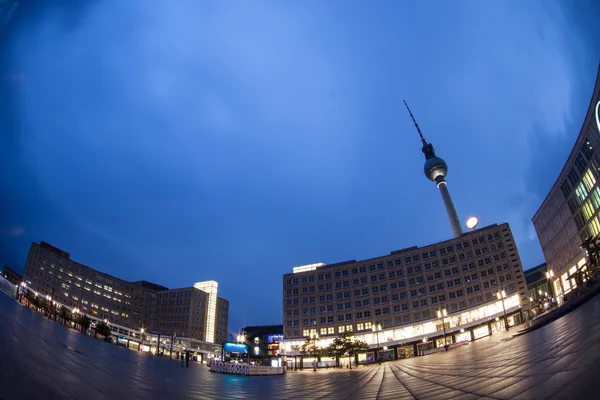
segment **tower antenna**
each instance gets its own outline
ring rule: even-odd
[[[422,141],[423,145],[426,145],[427,143],[423,136],[419,126],[414,117],[406,101],[404,99],[403,101],[408,111],[410,116],[413,121],[416,128]]]

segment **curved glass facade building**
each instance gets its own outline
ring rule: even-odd
[[[563,301],[565,296],[587,279],[586,274],[589,261],[583,244],[600,237],[600,136],[600,67],[591,101],[581,129],[566,163],[549,193],[532,219],[545,257],[554,292],[559,302]]]

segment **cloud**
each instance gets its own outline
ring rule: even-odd
[[[23,227],[19,226],[12,226],[14,227],[1,228],[0,231],[3,234],[10,237],[17,237],[21,236],[25,233],[25,229]]]

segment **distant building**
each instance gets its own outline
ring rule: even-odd
[[[191,287],[158,292],[157,297],[155,328],[166,336],[178,336],[206,342],[220,344],[227,339],[229,301],[217,297],[217,282],[213,281],[207,282],[198,282]],[[205,288],[211,286],[210,293],[198,288]]]
[[[280,343],[283,339],[283,325],[270,325],[266,326],[249,326],[243,328],[243,333],[250,350],[251,357],[258,358],[271,358],[280,356]]]
[[[552,296],[554,296],[552,285],[548,278],[547,273],[548,271],[546,263],[542,263],[542,264],[525,271],[525,277],[530,298],[531,298],[535,301],[544,294],[547,293]]]
[[[548,270],[552,275],[552,286],[559,302],[563,302],[563,296],[578,286],[583,280],[582,275],[588,268],[588,258],[582,244],[591,240],[597,241],[600,237],[600,189],[599,185],[600,175],[600,67],[598,73],[590,104],[581,129],[565,165],[550,191],[532,219],[544,254]]]
[[[552,284],[552,277],[549,276],[549,272],[546,263],[544,263],[525,271],[525,276],[529,293],[532,312],[530,316],[533,317],[542,313],[558,303]]]
[[[203,342],[219,344],[225,340],[228,326],[229,301],[217,297],[217,282],[211,281],[195,283],[193,288],[171,289],[146,281],[128,282],[71,260],[70,254],[42,241],[38,244],[32,243],[25,267],[24,280],[28,288],[71,309],[77,309],[98,320],[106,319],[112,324],[132,332],[139,332],[143,329],[149,335],[177,336]]]
[[[19,285],[23,281],[23,277],[15,271],[9,267],[5,265],[2,274],[8,281],[15,285]]]
[[[134,328],[151,327],[154,320],[154,310],[157,291],[168,288],[145,281],[128,282],[73,261],[68,253],[42,241],[31,245],[24,273],[25,282],[29,288],[70,308],[77,308],[85,313],[101,319],[106,319],[117,324]]]

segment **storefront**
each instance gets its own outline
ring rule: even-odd
[[[487,324],[473,329],[473,335],[474,339],[478,339],[484,337],[489,336],[490,334],[489,326]]]
[[[446,335],[445,337],[437,338],[435,341],[435,347],[442,347],[448,344],[448,345],[453,343],[453,336],[451,335]]]
[[[414,350],[414,346],[412,345],[408,345],[404,346],[401,346],[396,349],[398,355],[398,359],[413,357],[415,356]]]
[[[471,341],[471,335],[470,331],[466,331],[463,329],[461,329],[461,331],[455,334],[455,342],[457,343],[465,341]]]
[[[384,347],[384,348],[379,351],[378,354],[379,356],[379,360],[383,361],[394,360],[395,358],[395,351],[393,348],[389,349]]]

